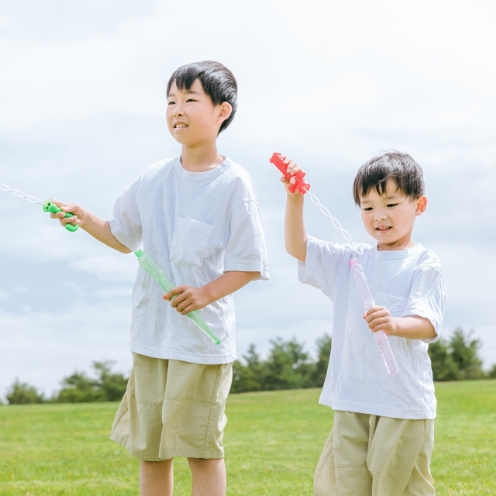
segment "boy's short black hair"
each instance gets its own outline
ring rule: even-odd
[[[355,178],[353,186],[353,196],[356,204],[360,206],[360,197],[365,197],[374,186],[379,195],[383,195],[386,191],[386,184],[388,179],[393,179],[396,183],[399,190],[408,197],[413,199],[417,199],[424,194],[425,187],[423,177],[423,173],[421,168],[410,155],[402,153],[396,151],[392,151],[373,158],[360,167]]]
[[[219,133],[228,127],[234,117],[237,107],[237,82],[232,72],[219,62],[211,61],[202,61],[181,66],[170,77],[167,87],[167,94],[169,93],[171,86],[174,82],[179,90],[189,90],[196,79],[199,79],[205,92],[211,98],[213,105],[218,105],[228,101],[232,108],[232,114],[220,126]]]

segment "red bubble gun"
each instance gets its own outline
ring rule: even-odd
[[[269,161],[276,166],[290,183],[289,190],[292,194],[297,190],[300,194],[304,194],[310,189],[310,185],[303,179],[306,174],[303,170],[299,170],[294,176],[289,173],[287,164],[284,163],[281,153],[274,153]]]

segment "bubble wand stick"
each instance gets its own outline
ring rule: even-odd
[[[371,307],[375,306],[375,303],[371,293],[362,267],[356,258],[350,259],[350,269],[363,302],[365,311],[368,311]],[[398,373],[399,369],[388,339],[386,333],[382,330],[373,333],[377,343],[384,363],[389,374],[394,375]]]
[[[175,287],[175,286],[164,274],[150,256],[141,250],[137,250],[135,254],[141,267],[147,272],[156,280],[166,293]],[[209,338],[217,345],[221,342],[219,339],[210,329],[204,320],[196,310],[195,310],[186,314]]]
[[[274,153],[270,160],[283,174],[286,179],[290,182],[289,190],[293,193],[297,191],[302,194],[307,193],[311,185],[302,180],[306,172],[299,170],[295,175],[291,175],[290,171],[284,162],[283,157],[280,153]],[[375,303],[371,293],[362,267],[357,258],[350,259],[350,269],[363,302],[365,311],[367,311],[376,304]],[[383,330],[373,333],[379,348],[384,363],[387,371],[390,375],[394,375],[398,373],[399,369],[388,339],[386,334]],[[360,247],[354,243],[351,236],[331,214],[329,210],[323,205],[315,195],[309,193],[310,198],[320,209],[324,216],[330,219],[334,227],[340,231],[345,239],[352,245],[359,254],[363,253]]]

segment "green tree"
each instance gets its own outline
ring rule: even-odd
[[[64,378],[61,382],[62,388],[53,400],[56,402],[72,403],[105,401],[105,395],[99,386],[98,382],[92,379],[84,372],[75,371],[72,375]]]
[[[35,387],[25,383],[20,382],[17,377],[12,385],[11,385],[6,394],[6,398],[9,404],[29,404],[44,403],[44,397],[43,393],[38,392]]]
[[[429,344],[428,353],[431,361],[433,373],[433,377],[435,381],[450,381],[459,380],[459,376],[460,376],[457,363],[452,358],[449,342],[441,338],[437,341]]]
[[[125,392],[127,386],[128,378],[121,373],[117,372],[112,372],[111,369],[115,362],[111,361],[104,361],[102,362],[94,362],[93,367],[98,376],[98,383],[100,388],[104,394],[106,401],[114,401],[121,400]]]
[[[233,365],[233,380],[231,390],[234,393],[238,393],[252,391],[258,391],[262,390],[263,385],[264,367],[264,363],[257,352],[254,344],[250,344],[247,354],[242,357],[246,365],[237,359]]]
[[[75,372],[71,375],[63,379],[61,383],[62,389],[53,398],[53,402],[67,402],[71,403],[88,402],[115,401],[121,399],[125,391],[127,383],[127,379],[123,374],[112,372],[111,368],[115,362],[109,361],[93,362],[92,367],[95,371],[96,379],[90,377],[84,372]]]
[[[269,355],[264,372],[263,385],[262,389],[267,390],[275,390],[305,388],[311,386],[311,377],[313,366],[309,359],[309,354],[303,351],[304,345],[297,342],[295,338],[286,342],[279,337],[274,340],[271,340],[272,348]]]
[[[471,339],[473,331],[465,335],[462,328],[456,328],[449,342],[449,346],[451,351],[451,356],[458,368],[460,379],[480,379],[484,377],[484,372],[482,368],[482,361],[478,354],[478,351],[482,345],[479,339]]]
[[[317,339],[316,343],[318,352],[317,353],[317,358],[312,375],[312,387],[321,387],[323,386],[327,371],[330,358],[330,354],[332,346],[332,338],[326,332],[322,337]]]

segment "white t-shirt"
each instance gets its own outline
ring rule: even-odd
[[[362,244],[363,255],[358,255],[348,244],[335,244],[308,237],[306,263],[299,262],[299,277],[301,281],[321,289],[334,303],[334,311],[331,356],[328,370],[320,401],[333,409],[405,419],[433,419],[436,415],[436,404],[430,359],[427,352],[428,344],[421,340],[392,336],[388,338],[399,368],[398,375],[388,375],[374,337],[363,317],[364,307],[350,269],[350,259],[357,258],[363,269],[376,304],[388,308],[393,317],[419,316],[429,319],[438,335],[431,341],[438,339],[441,327],[446,293],[439,261],[434,253],[418,244],[409,249],[400,251],[377,251],[376,247]]]
[[[138,177],[116,201],[114,209],[114,218],[110,223],[111,231],[115,238],[131,250],[136,251],[141,245],[163,271],[165,275],[177,285],[185,284],[200,287],[218,278],[226,271],[249,271],[260,272],[259,279],[268,279],[267,255],[258,206],[251,178],[244,169],[227,158],[215,169],[199,173],[188,172],[182,166],[178,157],[154,163]],[[131,351],[151,357],[182,360],[193,363],[212,364],[230,363],[235,359],[235,314],[232,294],[198,311],[220,341],[217,346],[187,317],[180,314],[162,299],[163,290],[147,272],[139,267],[132,298]]]

